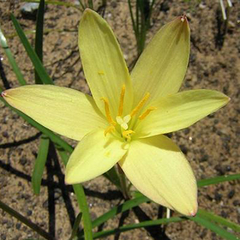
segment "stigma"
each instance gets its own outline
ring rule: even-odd
[[[136,106],[128,115],[122,116],[123,115],[124,105],[124,101],[126,89],[126,85],[123,85],[121,89],[119,102],[118,113],[116,117],[115,118],[111,116],[110,109],[110,104],[107,98],[103,97],[100,99],[104,102],[106,118],[109,124],[109,126],[105,129],[104,133],[105,137],[108,134],[116,134],[126,141],[131,141],[132,137],[135,133],[134,129],[132,129],[134,124],[131,123],[133,118],[137,119],[138,120],[142,120],[146,118],[152,111],[156,109],[155,107],[148,107],[142,114],[141,110],[148,100],[151,94],[147,92],[144,96]]]

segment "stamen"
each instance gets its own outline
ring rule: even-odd
[[[148,99],[150,95],[150,93],[146,93],[144,97],[143,98],[139,103],[132,111],[130,115],[132,117],[140,110]]]
[[[132,134],[136,133],[132,130],[127,130],[122,132],[123,137],[129,139],[127,140],[131,140],[131,134]]]
[[[139,116],[139,119],[142,120],[148,115],[149,115],[150,112],[157,109],[156,107],[149,107],[144,113]]]
[[[116,128],[112,125],[110,126],[104,131],[104,135],[106,136],[106,135],[111,132]]]
[[[109,102],[107,98],[101,98],[102,101],[103,99],[105,106],[105,111],[107,119],[110,124],[114,126],[116,125],[116,123],[112,118],[110,114]]]
[[[118,116],[121,116],[123,112],[123,107],[125,92],[126,88],[125,83],[122,87],[120,96],[120,100],[118,112]]]

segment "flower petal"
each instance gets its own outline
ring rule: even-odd
[[[74,184],[79,183],[90,180],[102,174],[107,171],[117,163],[123,156],[127,150],[128,144],[120,141],[115,138],[109,133],[105,138],[103,129],[102,130],[94,131],[85,136],[82,140],[77,146],[72,154],[66,167],[65,180],[67,184]]]
[[[119,45],[111,29],[105,20],[102,18],[95,12],[89,9],[86,9],[80,22],[79,31],[79,47],[84,71],[86,78],[91,90],[94,100],[99,108],[104,114],[104,105],[101,99],[103,97],[108,99],[110,103],[110,110],[114,117],[116,116],[119,105],[121,90],[124,84],[126,88],[125,99],[124,101],[128,103],[124,109],[124,112],[129,112],[132,106],[132,88],[129,73]]]
[[[161,99],[156,103],[152,103],[157,109],[151,112],[145,119],[138,121],[139,125],[137,126],[135,131],[138,133],[141,138],[162,134],[171,132],[186,128],[208,115],[216,111],[223,106],[226,105],[229,100],[227,96],[217,91],[207,90],[201,89],[203,90],[193,90],[181,92],[176,94],[170,95]]]
[[[28,85],[25,86],[5,91],[2,95],[9,104],[26,114],[44,126],[64,136],[77,140],[81,140],[84,135],[95,129],[108,127],[106,121],[97,108],[91,96],[86,95],[78,91],[68,88],[49,85]]]
[[[170,139],[162,135],[136,141],[133,141],[130,146],[128,153],[119,163],[125,173],[134,186],[145,195],[154,201],[162,205],[177,211],[185,215],[194,216],[197,211],[197,188],[196,181],[191,168],[188,162],[180,150]]]
[[[184,78],[188,64],[190,47],[190,32],[187,20],[185,17],[180,17],[162,27],[153,38],[140,57],[131,74],[131,78],[133,82],[134,90],[134,106],[142,99],[146,92],[150,92],[150,98],[148,99],[157,100],[166,95],[178,92]]]

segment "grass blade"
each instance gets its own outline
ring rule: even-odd
[[[38,155],[36,159],[34,168],[32,176],[32,182],[33,192],[37,195],[40,193],[40,189],[42,177],[44,170],[45,164],[47,159],[49,147],[49,142],[50,144],[49,138],[44,135],[42,135],[40,140],[40,144],[38,152]]]
[[[42,64],[36,53],[31,46],[19,23],[12,13],[11,16],[11,18],[14,25],[16,31],[26,51],[34,66],[34,67],[38,74],[41,79],[42,82],[46,84],[53,84],[53,82],[51,78],[49,76],[46,70]]]
[[[26,83],[26,82],[16,62],[11,52],[11,51],[8,46],[7,41],[0,27],[0,44],[2,47],[6,55],[11,66],[13,70],[16,75],[20,85],[25,85]]]
[[[111,218],[118,214],[128,210],[141,204],[142,203],[149,201],[149,200],[147,197],[143,196],[129,200],[122,204],[118,206],[112,208],[111,210],[104,214],[99,217],[92,222],[93,229],[94,228],[99,226]]]
[[[208,179],[203,179],[198,181],[197,183],[198,187],[209,186],[207,185],[217,184],[222,182],[236,180],[240,179],[240,174],[234,174],[232,175],[228,175],[220,176]]]
[[[208,212],[202,209],[199,209],[198,213],[206,219],[212,221],[213,221],[219,224],[227,227],[237,232],[240,232],[240,225],[234,223],[220,216],[214,214],[210,212]]]
[[[173,222],[177,222],[182,221],[187,219],[185,218],[177,217],[174,217],[170,218],[165,218],[156,220],[146,221],[136,224],[132,224],[109,230],[98,232],[93,234],[94,239],[99,238],[104,238],[108,236],[113,234],[117,234],[123,232],[139,228],[147,227],[156,225],[172,223]]]
[[[112,208],[112,209],[104,214],[93,221],[93,228],[97,227],[111,218],[118,214],[128,210],[141,204],[148,201],[152,201],[140,193],[137,194],[140,196],[133,199],[127,201],[117,207]],[[235,180],[240,179],[240,174],[236,174],[234,175],[230,175],[221,177],[217,177],[213,178],[200,180],[197,182],[198,186],[198,187],[202,187],[207,186],[212,184],[221,183],[221,182]]]
[[[92,232],[92,222],[90,217],[89,210],[84,190],[81,184],[74,184],[73,187],[75,194],[76,195],[78,204],[83,216],[82,215],[83,221],[84,229],[84,234],[85,240],[91,240],[93,239]],[[59,154],[65,166],[67,164],[69,156],[68,155],[65,150],[59,149],[58,150]]]
[[[43,62],[43,34],[44,20],[45,2],[44,0],[41,0],[39,6],[37,14],[36,26],[35,41],[35,51],[40,61]],[[36,70],[35,71],[35,82],[36,84],[40,84],[42,83],[41,79]]]
[[[201,225],[206,228],[214,232],[220,236],[228,240],[237,240],[238,238],[231,233],[220,227],[216,225],[204,218],[200,211],[195,217],[192,217],[188,219],[192,221],[193,221],[200,225]]]
[[[0,207],[1,209],[17,219],[23,223],[34,231],[38,233],[39,235],[48,240],[53,240],[53,238],[52,236],[37,225],[32,222],[19,213],[17,212],[13,209],[12,208],[5,204],[0,200]]]
[[[77,235],[77,234],[79,227],[82,217],[82,213],[79,213],[74,223],[73,230],[72,228],[72,233],[70,239],[70,240],[74,239]]]
[[[107,172],[103,174],[108,180],[112,183],[120,190],[121,190],[121,186],[119,177],[117,172],[115,166],[113,167]]]

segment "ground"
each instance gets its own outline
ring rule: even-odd
[[[230,97],[231,101],[227,106],[187,129],[172,134],[172,139],[179,145],[189,161],[198,180],[222,175],[239,173],[240,167],[240,152],[239,103],[240,33],[239,29],[240,5],[237,0],[233,1],[233,7],[230,13],[229,27],[226,34],[222,34],[221,13],[218,1],[164,1],[157,1],[153,14],[152,26],[147,37],[147,42],[161,26],[178,16],[185,13],[189,19],[191,31],[191,53],[189,66],[182,89],[199,89],[203,88],[221,91]],[[71,225],[75,216],[78,212],[76,200],[70,187],[64,187],[64,167],[58,164],[57,156],[53,154],[55,161],[49,162],[45,171],[40,196],[34,195],[31,188],[31,175],[37,154],[40,134],[0,102],[0,184],[1,188],[0,199],[7,204],[46,230],[55,235],[57,239],[68,239]],[[45,16],[45,29],[51,29],[44,36],[44,64],[56,85],[65,86],[80,90],[89,93],[82,69],[77,46],[77,29],[81,13],[73,8],[48,5]],[[240,211],[239,180],[206,187],[199,189],[199,207],[215,213],[236,223],[240,223]],[[106,239],[167,239],[178,240],[221,239],[213,233],[191,222],[168,224],[165,230],[165,236],[159,226],[147,229],[140,229],[124,233]],[[129,15],[127,0],[120,1],[108,0],[105,12],[105,18],[113,29],[121,45],[126,60],[129,66],[137,56],[134,36]],[[114,186],[102,176],[91,181],[84,183],[92,218],[94,219],[123,201],[122,196]],[[9,15],[9,2],[0,1],[1,28],[9,38],[8,43],[25,78],[28,83],[34,83],[34,74],[33,67],[24,50],[18,38],[11,35],[15,33]],[[108,229],[122,225],[150,219],[157,219],[161,214],[161,208],[155,204],[145,203],[134,209],[107,222],[101,229]],[[1,210],[0,224],[1,228],[0,239],[12,239],[39,238],[36,233]],[[19,85],[14,74],[2,49],[0,49],[2,72],[4,72],[11,88]],[[21,3],[17,1],[11,10],[20,22],[24,30],[34,30],[36,21],[23,18],[20,12]],[[28,38],[33,44],[34,35],[29,33]],[[76,142],[68,141],[74,146]],[[7,87],[6,83],[1,85]]]

